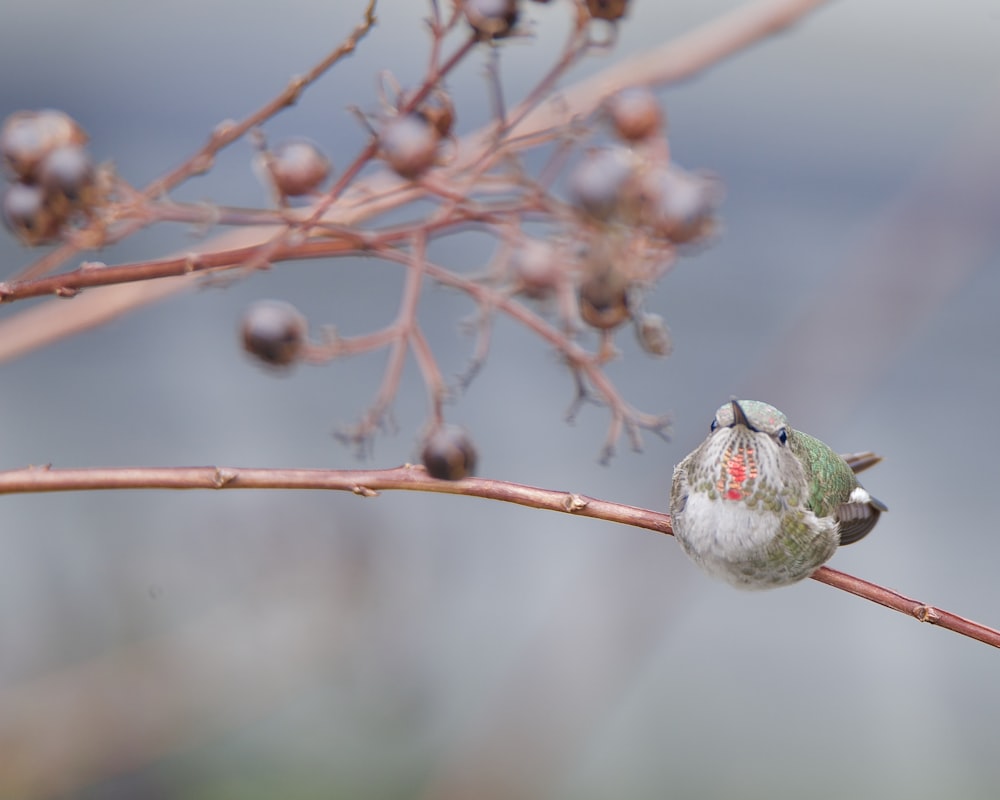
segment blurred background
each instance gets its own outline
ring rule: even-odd
[[[473,499],[398,493],[365,500],[344,493],[274,492],[111,492],[3,497],[0,536],[0,798],[493,798],[832,797],[995,798],[999,789],[1000,653],[810,581],[772,593],[744,594],[701,575],[667,536]],[[704,437],[715,409],[732,395],[764,398],[841,452],[873,449],[886,458],[864,481],[891,509],[869,538],[837,554],[830,565],[995,627],[1000,625],[999,540],[995,516],[1000,357],[1000,9],[993,0],[833,2],[790,30],[662,94],[677,162],[719,173],[728,188],[720,239],[680,262],[646,302],[673,330],[674,356],[652,362],[623,331],[623,357],[608,370],[626,397],[642,410],[673,413],[672,439],[597,464],[608,416],[595,406],[563,425],[573,383],[550,350],[523,330],[502,321],[485,371],[447,413],[472,431],[480,451],[480,474],[667,510],[671,468]],[[345,260],[288,263],[225,287],[186,292],[0,366],[0,466],[208,465],[354,468],[414,461],[426,395],[411,363],[395,413],[399,433],[380,437],[363,465],[330,434],[361,416],[379,384],[383,356],[271,376],[242,354],[235,331],[241,311],[256,298],[278,297],[350,335],[391,321],[403,281],[396,267]],[[102,3],[6,0],[0,12],[0,113],[51,106],[71,113],[91,134],[91,151],[140,186],[193,152],[221,119],[246,115],[330,50],[359,19],[362,1]],[[366,141],[346,105],[375,109],[375,74],[420,75],[425,63],[424,2],[381,0],[378,27],[353,56],[266,128],[269,137],[310,135],[343,165]],[[680,34],[740,4],[636,0],[613,55],[581,64],[573,79]],[[500,60],[508,99],[520,98],[561,46],[566,7],[530,5],[536,39],[503,46]],[[244,141],[225,151],[211,175],[187,183],[176,197],[239,205],[267,204]],[[462,296],[431,288],[421,317],[446,372],[461,371],[472,346],[458,324],[474,310]],[[166,254],[198,242],[198,232],[161,225],[100,256],[114,264]],[[489,119],[480,53],[449,82],[464,133]],[[464,238],[438,251],[442,261],[471,271],[489,261],[489,244]],[[34,255],[3,234],[0,258],[6,278]],[[2,307],[0,319],[31,305]]]

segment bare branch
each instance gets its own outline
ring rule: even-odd
[[[217,153],[298,100],[304,90],[321,77],[338,62],[353,53],[359,43],[376,23],[375,8],[377,0],[369,0],[363,15],[363,19],[343,42],[303,75],[293,77],[283,91],[241,121],[226,120],[218,125],[203,147],[171,171],[153,181],[141,191],[141,195],[150,200],[160,197],[189,178],[206,172],[211,166]],[[31,264],[17,276],[17,280],[28,280],[47,273],[79,252],[80,248],[73,244],[66,244]],[[132,220],[113,239],[118,240],[144,227],[143,220]]]
[[[262,469],[227,467],[125,468],[53,469],[45,466],[0,472],[0,494],[137,489],[299,489],[348,491],[363,497],[374,497],[381,491],[399,490],[420,491],[477,497],[630,525],[665,534],[673,534],[669,515],[570,492],[545,489],[485,478],[468,478],[458,481],[444,481],[429,477],[423,467],[408,464],[396,468],[383,470]],[[1000,649],[1000,631],[905,596],[881,586],[823,566],[811,576],[815,580],[858,596],[912,617]]]
[[[661,85],[687,79],[797,21],[823,4],[825,0],[755,0],[682,36],[576,84],[561,93],[559,102],[537,106],[522,118],[526,107],[519,105],[510,116],[521,120],[507,138],[531,137],[567,124],[595,110],[608,95],[623,87],[641,84]],[[29,309],[0,322],[0,360],[5,360],[117,316],[138,305],[159,300],[193,285],[189,279],[162,283],[144,290],[124,286],[78,299],[71,315],[61,303],[50,313],[34,313],[40,309]],[[421,191],[387,172],[353,185],[351,197],[341,196],[336,206],[336,221],[346,226],[419,197]],[[200,252],[253,248],[272,238],[267,259],[283,258],[272,227],[249,227],[201,245]],[[494,125],[463,139],[455,159],[455,169],[477,162],[495,136]],[[0,288],[0,301],[58,293],[55,285],[36,287],[10,280]],[[308,218],[308,224],[317,224],[357,170],[351,169]],[[31,276],[45,273],[72,256],[78,250],[67,245],[44,257],[53,262],[28,268]],[[139,270],[132,276],[84,283],[88,286],[152,277]],[[374,153],[374,143],[351,165],[360,168]],[[425,92],[410,99],[413,107],[426,98],[434,84],[427,83]],[[250,127],[262,122],[261,111],[244,121]],[[155,277],[184,274],[183,270],[161,270]],[[437,79],[448,69],[432,59]],[[384,197],[377,205],[357,201],[375,196]],[[280,101],[280,96],[263,108]],[[19,275],[22,281],[29,273]]]
[[[913,617],[919,621],[935,625],[996,647],[1000,648],[1000,631],[991,628],[947,611],[907,597],[892,590],[836,570],[824,567],[811,576],[815,580],[850,593]]]

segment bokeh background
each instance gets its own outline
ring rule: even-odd
[[[773,593],[743,594],[700,575],[667,536],[478,500],[392,493],[370,500],[334,493],[100,493],[3,497],[0,527],[0,798],[493,798],[832,797],[995,798],[1000,790],[1000,654],[986,646],[913,621],[811,581]],[[488,367],[448,414],[474,431],[483,474],[665,510],[671,469],[704,435],[715,408],[732,394],[764,398],[842,452],[873,448],[887,459],[864,482],[891,509],[870,538],[837,554],[832,565],[993,626],[1000,625],[996,472],[1000,433],[1000,9],[993,0],[833,2],[794,28],[663,94],[676,161],[718,173],[727,184],[723,234],[713,246],[683,259],[647,301],[672,328],[675,355],[651,362],[625,333],[611,375],[635,405],[674,414],[672,441],[596,463],[608,417],[589,406],[572,427],[562,422],[572,383],[550,350],[514,325],[500,323]],[[290,263],[233,284],[179,295],[0,366],[0,465],[123,465],[358,466],[330,432],[361,415],[377,386],[383,358],[360,359],[274,378],[241,354],[234,331],[242,308],[263,296],[293,301],[318,325],[358,334],[393,318],[401,271],[367,261]],[[93,152],[140,186],[193,151],[220,119],[245,115],[320,57],[357,21],[362,2],[5,2],[0,7],[0,112],[51,106],[71,112],[91,134]],[[420,75],[426,54],[421,1],[381,0],[379,27],[352,57],[267,128],[268,135],[309,134],[344,164],[366,136],[344,107],[375,108],[375,74]],[[675,36],[739,4],[637,0],[613,55],[581,64],[574,78]],[[507,96],[519,98],[559,47],[565,7],[531,5],[537,38],[502,48]],[[236,145],[176,196],[245,206],[268,202],[249,169],[250,145]],[[458,324],[473,309],[460,295],[429,290],[422,320],[446,371],[460,372],[472,344]],[[395,410],[400,432],[378,438],[369,466],[413,461],[426,398],[412,364]],[[481,55],[449,82],[464,131],[488,119]],[[197,231],[163,227],[140,234],[107,256],[116,263],[172,252],[198,241]],[[485,265],[491,249],[466,237],[439,257],[457,268]],[[11,276],[32,254],[0,235],[2,274]]]

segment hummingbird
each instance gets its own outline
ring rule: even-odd
[[[683,550],[705,571],[742,589],[765,589],[793,583],[803,579],[832,557],[838,546],[859,541],[872,529],[887,507],[868,493],[859,483],[854,473],[879,461],[871,453],[848,457],[853,465],[816,438],[791,428],[784,413],[762,401],[734,399],[717,410],[708,437],[674,469],[670,505],[673,531]]]

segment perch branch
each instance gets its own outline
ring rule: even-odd
[[[482,478],[467,478],[460,481],[444,481],[429,477],[422,467],[407,464],[393,469],[377,470],[266,469],[222,467],[52,469],[46,466],[0,472],[0,494],[131,489],[302,489],[349,491],[363,497],[376,496],[380,491],[399,490],[421,491],[477,497],[626,524],[665,534],[673,534],[669,515],[574,493],[544,489],[504,481]],[[1000,631],[900,594],[884,587],[823,566],[812,575],[813,579],[918,619],[1000,649]]]

